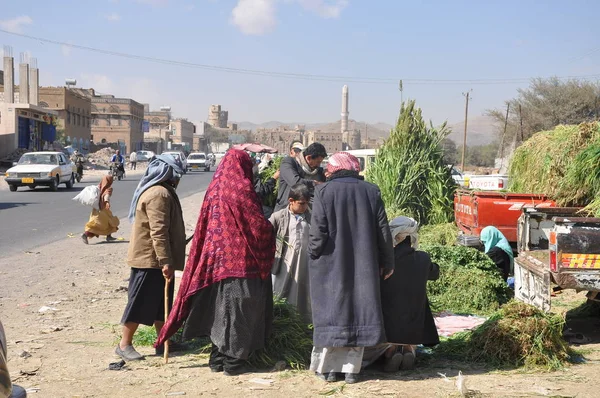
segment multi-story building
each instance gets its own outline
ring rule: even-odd
[[[341,151],[343,148],[343,134],[341,133],[330,132],[328,133],[317,130],[307,132],[304,137],[304,145],[307,146],[315,142],[318,142],[325,146],[328,154],[332,154]]]
[[[87,151],[89,142],[91,141],[91,99],[65,87],[41,87],[39,91],[39,106],[56,111],[58,115],[57,128],[67,145],[71,145],[76,149]]]
[[[123,153],[125,154],[142,149],[144,141],[143,125],[144,115],[144,106],[140,103],[131,99],[125,98],[117,98],[112,95],[96,95],[94,89],[77,89],[78,92],[91,98],[91,111],[92,119],[91,130],[94,142],[109,143],[118,143]]]
[[[260,128],[256,130],[253,135],[253,141],[257,143],[263,144],[271,147],[277,149],[279,153],[284,155],[289,152],[289,148],[294,141],[302,141],[302,133],[299,131],[289,129],[285,126],[281,126],[274,129],[268,129]]]
[[[209,109],[208,120],[208,124],[214,127],[219,128],[228,128],[228,111],[222,110],[221,105],[211,105]]]
[[[185,119],[173,119],[170,124],[172,134],[171,139],[174,144],[179,144],[183,145],[188,151],[192,150],[193,146],[193,142],[194,136],[196,132],[196,126],[192,123]]]

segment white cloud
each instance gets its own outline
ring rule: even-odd
[[[231,22],[241,30],[243,34],[252,35],[262,35],[272,31],[276,24],[275,7],[275,0],[239,0],[236,6],[232,11],[232,15]]]
[[[305,9],[311,11],[324,18],[338,18],[344,8],[346,8],[348,4],[348,0],[295,0]]]
[[[149,5],[154,7],[165,6],[169,3],[170,0],[136,0],[136,2],[140,4],[144,4]]]
[[[111,13],[111,14],[105,16],[106,19],[111,22],[117,22],[121,20],[121,16],[119,14],[115,13]]]
[[[32,18],[26,15],[23,15],[12,19],[0,21],[0,27],[5,30],[15,33],[22,33],[24,25],[31,25],[33,22]]]

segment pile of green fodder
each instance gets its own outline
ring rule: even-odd
[[[431,245],[452,246],[456,245],[458,237],[459,230],[455,223],[443,223],[445,224],[426,225],[420,228],[419,233],[419,242],[423,245]]]
[[[558,126],[553,130],[536,133],[514,152],[509,168],[510,185],[508,189],[514,192],[539,193],[548,195],[561,206],[587,206],[586,210],[590,211],[596,215],[600,215],[600,122],[591,122],[573,126]]]
[[[500,367],[511,367],[544,368],[548,370],[561,369],[573,354],[562,336],[565,321],[562,316],[549,313],[545,313],[530,305],[514,300],[504,306],[479,327],[471,331],[459,333],[441,343],[435,352],[448,356],[470,361],[483,362]]]
[[[280,156],[273,159],[271,164],[260,173],[260,180],[264,183],[270,178],[272,178],[276,171],[279,170],[283,158],[284,157]],[[265,199],[264,204],[265,205],[270,207],[274,207],[276,202],[279,185],[279,180],[278,178],[275,189],[271,195]]]
[[[438,312],[447,311],[457,314],[465,314],[488,315],[499,309],[501,305],[509,301],[512,296],[512,291],[503,279],[500,270],[487,255],[475,249],[461,246],[428,246],[424,245],[419,249],[428,252],[433,262],[440,266],[440,276],[438,280],[428,282],[427,293],[431,308],[434,313]]]
[[[302,370],[307,369],[310,364],[310,360],[313,343],[312,336],[312,326],[307,324],[295,308],[285,300],[274,297],[274,315],[271,334],[267,341],[265,348],[252,354],[249,359],[249,363],[258,368],[264,368],[273,366],[276,362],[284,360],[292,369]]]
[[[390,136],[379,149],[374,163],[369,166],[366,176],[367,180],[379,186],[389,219],[402,214],[417,219],[421,225],[447,223],[453,220],[453,198],[455,184],[450,171],[443,159],[442,140],[448,135],[449,131],[444,123],[438,130],[431,123],[427,125],[422,116],[421,109],[417,108],[414,101],[409,101],[406,105],[403,103],[397,125],[391,132]]]

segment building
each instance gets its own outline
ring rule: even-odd
[[[202,135],[198,134],[195,134],[193,138],[193,142],[192,147],[193,151],[198,152],[203,152],[205,153],[209,152],[209,143],[207,139],[207,138]]]
[[[343,134],[341,133],[330,132],[330,133],[323,132],[319,130],[310,131],[305,134],[304,146],[307,146],[315,142],[320,142],[326,149],[328,154],[332,154],[343,150]]]
[[[96,95],[94,89],[76,89],[77,92],[91,99],[91,112],[92,118],[91,131],[94,142],[107,143],[117,143],[124,154],[139,150],[143,148],[144,138],[143,128],[144,114],[144,106],[140,103],[131,99],[125,98],[117,98],[112,95]]]
[[[74,148],[87,152],[89,149],[89,144],[92,139],[91,130],[91,99],[65,87],[41,87],[39,93],[39,106],[56,111],[58,116],[57,123],[57,128],[66,145],[70,145]]]
[[[39,106],[30,100],[37,101],[39,90],[39,73],[34,59],[31,70],[29,63],[25,62],[24,55],[21,56],[23,62],[19,66],[19,73],[20,83],[16,92],[14,68],[14,60],[11,47],[4,47],[4,58],[3,83],[0,88],[0,157],[8,156],[17,149],[38,150],[51,149],[56,137],[56,112]]]
[[[254,142],[266,145],[278,150],[279,153],[284,155],[288,153],[291,145],[294,141],[303,141],[302,134],[301,132],[294,129],[291,129],[286,126],[280,126],[274,129],[258,128],[252,137]]]
[[[211,105],[209,109],[208,120],[208,124],[213,127],[220,128],[224,128],[224,129],[228,128],[228,111],[222,110],[221,105]]]
[[[171,139],[172,143],[182,145],[187,151],[191,151],[193,147],[193,142],[194,136],[196,132],[196,126],[192,123],[185,119],[175,119],[170,122]]]

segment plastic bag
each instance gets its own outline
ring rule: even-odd
[[[78,195],[72,199],[84,205],[91,206],[96,209],[100,208],[99,207],[99,201],[100,191],[98,186],[94,185],[90,185],[85,187]]]

